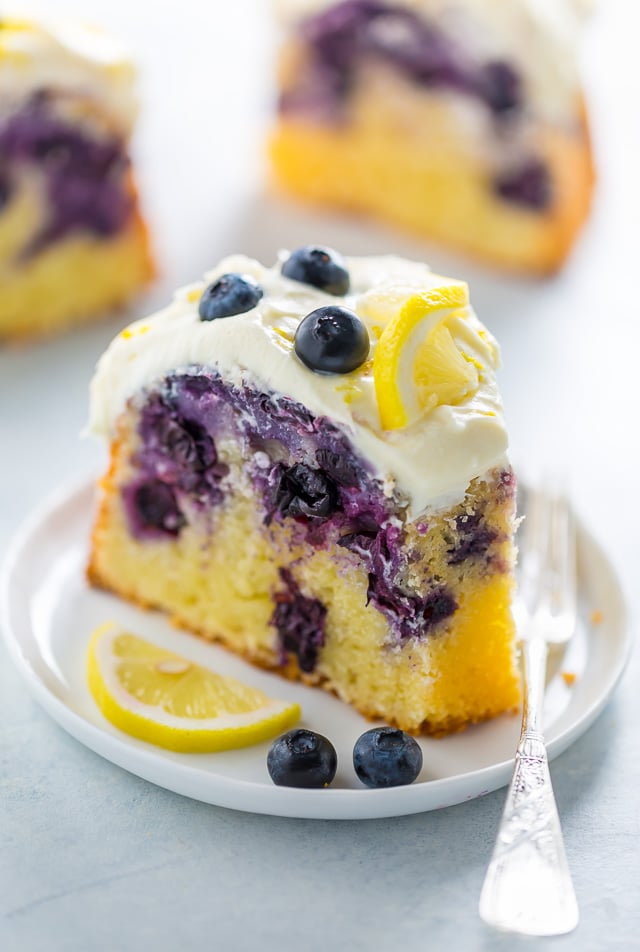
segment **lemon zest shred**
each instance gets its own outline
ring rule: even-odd
[[[272,328],[276,334],[290,343],[294,342],[295,335],[289,331],[283,328],[277,327]]]
[[[130,339],[136,336],[143,335],[151,330],[151,325],[145,324],[138,327],[130,327],[126,328],[121,332],[120,336],[124,339]]]

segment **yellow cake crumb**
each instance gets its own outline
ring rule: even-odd
[[[0,269],[0,337],[21,338],[51,333],[89,322],[98,314],[105,313],[122,305],[153,276],[153,266],[150,258],[146,228],[138,215],[129,227],[113,238],[106,241],[83,234],[55,243],[28,263],[17,269]]]
[[[544,214],[497,199],[489,185],[493,171],[460,129],[456,114],[442,97],[424,96],[408,83],[399,84],[396,97],[378,96],[364,82],[354,92],[350,104],[348,124],[333,125],[310,121],[307,117],[280,116],[269,146],[276,184],[294,196],[318,205],[371,215],[422,236],[427,236],[506,269],[544,274],[557,269],[567,255],[589,210],[594,175],[587,125],[583,114],[575,130],[546,125],[537,131],[537,149],[554,173],[556,203]],[[411,122],[403,122],[394,103],[402,101]]]

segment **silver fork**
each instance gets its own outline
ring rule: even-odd
[[[493,852],[481,893],[479,908],[481,918],[491,926],[525,935],[545,936],[565,934],[577,927],[579,916],[577,902],[567,862],[557,808],[553,792],[543,734],[542,713],[545,689],[546,668],[549,646],[565,644],[570,638],[576,626],[576,589],[575,528],[566,497],[555,491],[529,490],[527,496],[519,562],[519,580],[514,615],[521,642],[524,673],[524,704],[521,735],[515,758],[515,766]]]

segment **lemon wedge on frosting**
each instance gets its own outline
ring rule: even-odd
[[[253,745],[276,735],[295,724],[301,713],[299,705],[269,698],[266,694],[231,677],[224,676],[161,648],[111,623],[95,630],[89,646],[87,664],[88,681],[91,694],[105,717],[123,732],[152,744],[179,752],[211,752]]]
[[[475,362],[467,358],[457,345],[452,332],[454,321],[464,315],[468,305],[468,290],[466,284],[442,278],[443,284],[428,290],[413,293],[400,304],[391,299],[396,306],[382,328],[373,357],[373,373],[376,396],[383,428],[389,430],[405,427],[438,405],[455,405],[478,388],[478,369]]]

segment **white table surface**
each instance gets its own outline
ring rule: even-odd
[[[468,277],[476,308],[502,343],[504,366],[501,376],[515,462],[531,471],[564,460],[577,510],[613,560],[628,598],[632,625],[640,603],[640,517],[637,504],[640,383],[640,311],[638,300],[640,197],[640,87],[637,39],[640,18],[635,0],[606,0],[592,25],[585,58],[600,184],[591,221],[564,273],[544,284],[500,278],[396,234],[298,210],[265,192],[262,144],[271,102],[272,33],[263,2],[253,0],[228,3],[43,0],[39,7],[90,16],[126,36],[142,67],[142,112],[136,143],[143,192],[162,268],[160,280],[138,308],[140,314],[165,301],[173,286],[190,280],[225,253],[242,250],[270,260],[278,247],[320,240],[352,253],[390,250],[429,259],[435,268]],[[477,900],[504,799],[504,790],[465,805],[399,819],[337,822],[278,819],[211,807],[167,792],[115,767],[67,736],[33,703],[0,644],[0,948],[5,952],[86,952],[90,950],[323,950],[518,950],[525,942],[491,932],[477,919]],[[640,671],[636,651],[622,683],[596,724],[551,766],[582,918],[578,932],[562,941],[562,949],[583,952],[640,948]],[[103,466],[105,448],[77,437],[85,422],[87,386],[96,358],[125,319],[121,316],[52,342],[0,352],[0,555],[25,515],[54,487]],[[527,950],[547,948],[554,940],[527,941]]]

